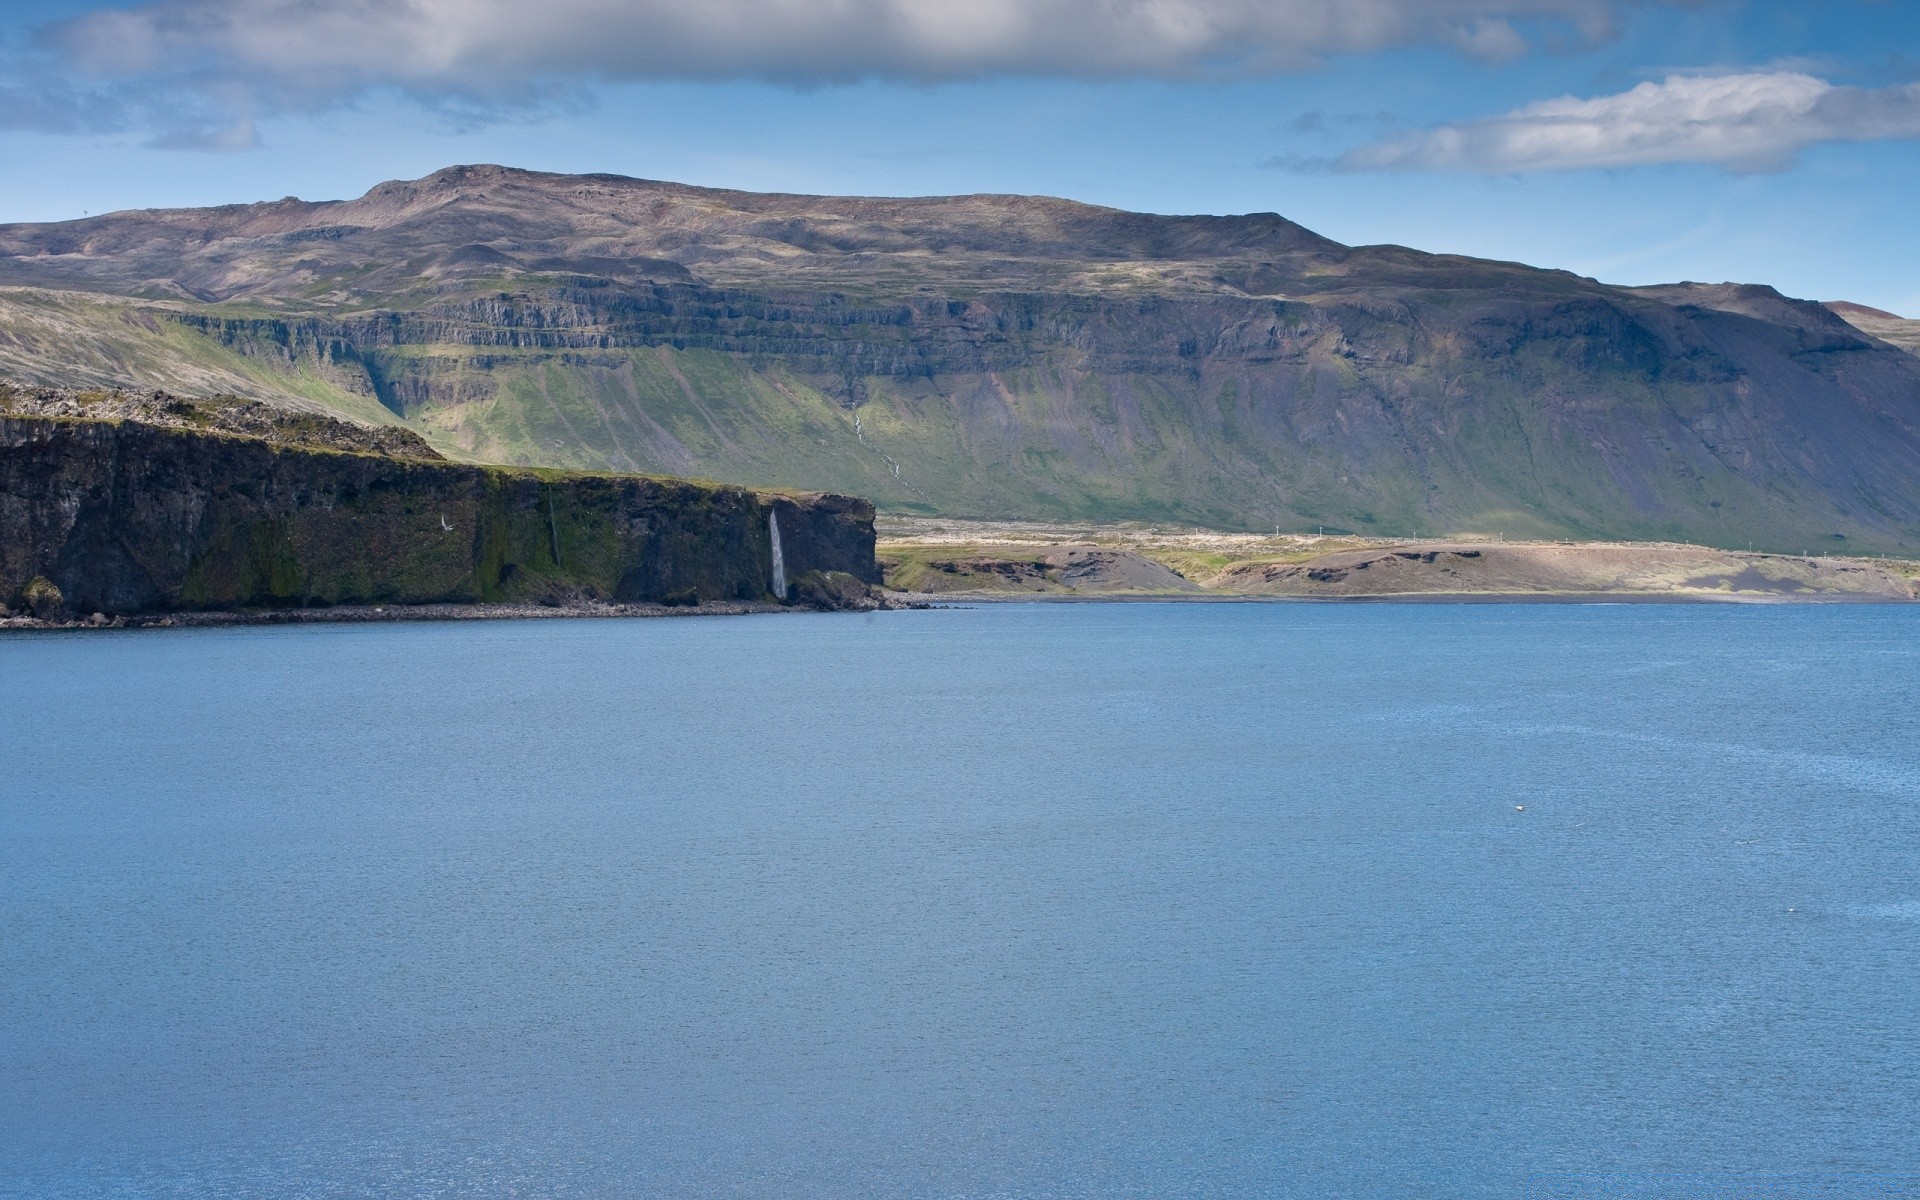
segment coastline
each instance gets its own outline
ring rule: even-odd
[[[73,620],[48,620],[21,615],[0,618],[0,633],[133,629],[208,628],[242,626],[484,620],[653,618],[760,615],[838,611],[877,611],[886,607],[926,607],[907,603],[877,605],[872,609],[836,609],[765,602],[715,601],[690,606],[641,603],[582,603],[559,605],[524,603],[443,603],[412,605],[348,605],[321,607],[162,612],[106,617],[100,613]]]
[[[1506,593],[1476,592],[1392,593],[1349,595],[1313,595],[1210,593],[1051,593],[977,592],[915,593],[891,592],[888,597],[910,608],[964,607],[979,603],[1103,604],[1108,603],[1276,604],[1696,604],[1773,607],[1792,606],[1875,605],[1901,607],[1920,603],[1915,599],[1865,594],[1722,594],[1679,592],[1626,592]]]
[[[815,612],[932,610],[1008,604],[1084,605],[1158,603],[1200,604],[1465,605],[1718,605],[1764,607],[1878,606],[1905,607],[1920,601],[1874,595],[1739,595],[1687,593],[1476,593],[1468,592],[1322,596],[1203,593],[1099,593],[1083,594],[988,592],[909,593],[887,591],[884,602],[871,609],[830,609],[759,602],[721,601],[688,606],[649,604],[430,604],[170,612],[63,620],[45,620],[23,615],[0,617],[0,633],[69,632],[331,624],[554,619],[637,619],[765,615]]]

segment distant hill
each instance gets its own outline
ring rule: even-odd
[[[60,224],[0,226],[0,372],[43,383],[127,382],[226,390],[406,424],[456,458],[674,474],[866,494],[886,509],[967,516],[1166,521],[1230,529],[1673,539],[1737,548],[1911,553],[1920,543],[1920,360],[1829,309],[1760,287],[1688,284],[1625,290],[1562,272],[1384,246],[1341,246],[1276,215],[1157,217],[1038,197],[846,198],[751,194],[621,178],[461,166],[345,201],[120,213]]]
[[[1886,311],[1848,302],[1827,302],[1826,307],[1860,330],[1912,353],[1920,355],[1920,320],[1907,319]]]

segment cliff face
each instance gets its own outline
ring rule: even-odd
[[[1547,537],[1678,539],[1737,548],[1911,552],[1920,545],[1920,361],[1869,339],[1823,310],[1759,290],[1677,289],[1642,296],[1530,271],[1511,282],[1446,293],[1329,297],[1313,305],[1275,298],[977,295],[963,305],[920,299],[891,306],[830,295],[771,300],[665,284],[610,292],[571,287],[431,305],[412,314],[296,322],[192,318],[205,335],[241,356],[312,362],[347,379],[447,450],[486,460],[689,475],[859,492],[895,510],[1044,518],[1169,520],[1218,527],[1422,534],[1464,531]]]
[[[1567,273],[1386,247],[1343,247],[1273,215],[1162,218],[1024,196],[887,199],[756,195],[602,176],[568,177],[477,167],[379,187],[356,201],[120,214],[57,225],[0,227],[0,304],[0,359],[46,375],[97,369],[104,352],[156,378],[233,378],[233,388],[405,424],[454,457],[577,469],[671,474],[867,495],[892,511],[1026,518],[1173,521],[1231,529],[1667,539],[1746,549],[1912,552],[1920,548],[1920,361],[1818,307],[1757,287],[1615,288]]]
[[[795,600],[831,606],[864,596],[860,583],[878,583],[870,505],[834,495],[777,495],[675,480],[502,469],[283,445],[264,439],[157,427],[139,422],[0,415],[0,601],[14,607],[122,614],[188,609],[381,603],[524,601],[564,604],[588,600],[670,603],[773,599],[771,514],[777,514],[787,577]]]

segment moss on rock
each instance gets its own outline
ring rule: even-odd
[[[55,621],[70,619],[71,614],[61,589],[45,576],[34,576],[19,591],[19,607],[38,620]]]

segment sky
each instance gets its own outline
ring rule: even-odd
[[[563,172],[605,172],[751,190],[852,194],[1042,193],[1143,211],[1189,213],[1277,212],[1344,243],[1384,243],[1533,263],[1627,284],[1686,280],[1760,282],[1808,299],[1846,299],[1920,318],[1920,0],[750,0],[0,0],[0,221],[52,221],[118,209],[356,196],[376,183],[476,161]]]

